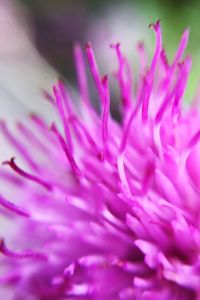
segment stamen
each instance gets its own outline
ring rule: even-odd
[[[88,143],[91,147],[91,149],[95,151],[96,156],[99,158],[101,153],[101,152],[96,143],[92,137],[86,126],[81,121],[77,116],[74,116],[72,119],[71,117],[69,121],[74,122],[76,122],[77,126],[80,128],[84,135]]]
[[[175,85],[172,91],[167,93],[163,101],[162,102],[160,107],[156,115],[155,119],[155,123],[159,123],[161,120],[168,107],[174,97],[174,102],[172,110],[173,110],[173,114],[179,110],[180,99],[181,99],[185,90],[190,68],[191,68],[191,62],[190,58],[186,58],[188,59],[183,64],[179,66],[179,76]]]
[[[5,122],[1,120],[0,123],[0,128],[4,135],[8,141],[22,156],[25,161],[29,164],[32,169],[37,170],[38,170],[38,165],[35,163],[25,147],[22,143],[23,142],[18,141],[10,131],[7,127],[6,123]]]
[[[121,93],[121,97],[123,106],[124,109],[128,109],[126,108],[130,107],[132,98],[132,73],[129,65],[127,61],[123,55],[122,54],[119,43],[115,44],[111,44],[110,47],[114,49],[115,49],[118,61],[118,70],[116,75],[119,83]],[[128,74],[128,75],[125,81],[124,75],[125,77],[125,70]]]
[[[90,69],[91,73],[95,83],[102,105],[104,102],[104,91],[102,85],[101,78],[97,64],[95,58],[94,53],[92,47],[90,43],[87,43],[86,46],[86,52]]]
[[[177,50],[174,60],[172,64],[173,69],[177,63],[178,63],[182,56],[188,43],[189,35],[189,29],[186,29],[183,34],[181,38],[181,39],[178,50]]]
[[[105,92],[104,103],[102,117],[102,137],[104,145],[106,144],[108,137],[108,123],[110,107],[110,98],[108,82],[108,77],[106,76],[104,76],[102,80],[102,84],[104,88]]]
[[[149,27],[153,27],[154,30],[156,35],[156,46],[155,51],[150,68],[149,72],[146,74],[144,82],[146,91],[145,96],[143,100],[142,113],[142,118],[144,121],[149,119],[148,118],[149,102],[153,85],[153,80],[156,67],[160,58],[161,53],[162,49],[162,38],[160,25],[160,21],[156,21],[158,22],[154,24],[150,24]]]
[[[3,255],[10,257],[8,258],[19,259],[38,259],[47,260],[47,256],[43,253],[42,252],[38,252],[31,250],[26,250],[22,252],[15,252],[7,248],[3,239],[0,239],[0,253],[5,254]]]
[[[126,175],[124,164],[124,156],[122,152],[121,154],[119,154],[117,162],[118,171],[120,179],[123,185],[122,188],[126,188],[125,189],[124,191],[130,195],[131,195],[131,193],[128,181]]]
[[[75,176],[80,178],[81,177],[83,176],[82,172],[79,168],[77,164],[74,159],[72,154],[71,151],[68,146],[65,142],[64,138],[62,136],[58,131],[55,124],[52,124],[52,130],[56,135],[67,158],[73,172],[74,172]]]
[[[152,61],[150,69],[151,74],[153,75],[155,71],[156,66],[160,57],[160,56],[162,49],[162,35],[160,25],[160,21],[158,21],[154,24],[150,24],[149,27],[149,28],[153,27],[154,30],[156,35],[156,47],[154,55]]]
[[[145,77],[143,80],[143,85],[141,91],[141,93],[135,107],[134,107],[126,124],[124,129],[123,134],[120,145],[119,150],[119,152],[120,154],[125,151],[126,146],[128,137],[131,127],[132,123],[138,112],[142,102],[145,96],[146,91],[145,82]]]
[[[137,45],[137,48],[136,48],[138,52],[140,61],[140,74],[139,78],[144,75],[144,72],[146,68],[148,59],[147,58],[147,54],[146,54],[143,42],[139,42]]]
[[[56,86],[53,86],[53,91],[55,96],[58,109],[64,127],[66,140],[68,144],[70,149],[73,151],[73,148],[71,135],[68,123],[68,117],[65,112],[63,107],[62,100],[61,96]]]
[[[4,198],[1,194],[0,196],[0,205],[2,206],[11,212],[16,214],[20,216],[27,217],[29,218],[30,217],[30,213],[23,208],[20,207]]]
[[[42,94],[47,101],[52,105],[55,106],[55,101],[51,94],[45,90],[42,90]]]
[[[45,181],[34,175],[30,174],[27,172],[18,167],[15,162],[15,158],[11,158],[11,160],[10,161],[6,161],[1,164],[6,165],[8,165],[17,173],[22,176],[31,181],[33,181],[39,184],[45,188],[50,191],[52,190],[52,185],[49,183]]]
[[[33,133],[29,128],[22,123],[21,122],[17,122],[17,127],[20,132],[27,140],[31,141],[32,145],[36,145],[35,146],[46,154],[48,150],[48,149],[43,142],[40,141]]]
[[[84,60],[82,50],[79,44],[76,44],[74,48],[74,53],[76,66],[76,70],[78,82],[81,99],[87,104],[89,104],[89,95],[87,83],[87,76],[86,76]]]
[[[173,102],[172,111],[172,115],[178,115],[180,110],[180,102],[182,98],[186,88],[186,85],[188,78],[190,72],[191,66],[192,61],[191,61],[190,57],[187,57],[183,64],[182,68],[180,70],[181,79],[177,87],[176,94]]]
[[[58,80],[58,81],[57,85],[61,96],[65,107],[65,109],[68,115],[70,115],[74,114],[74,111],[72,103],[73,102],[70,96],[69,92],[67,88],[62,81],[63,80]]]

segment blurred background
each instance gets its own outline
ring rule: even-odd
[[[36,0],[0,0],[0,117],[13,115],[18,117],[30,110],[44,113],[43,103],[41,99],[41,89],[51,90],[51,86],[58,76],[65,78],[73,88],[75,81],[73,54],[73,45],[78,40],[83,46],[87,40],[92,42],[102,73],[115,69],[111,63],[114,56],[108,45],[113,42],[121,42],[122,48],[129,58],[133,65],[137,62],[135,49],[137,42],[143,40],[149,53],[152,53],[154,45],[154,33],[147,28],[150,23],[160,19],[162,25],[164,46],[166,47],[168,55],[172,57],[178,44],[181,34],[186,27],[191,28],[190,40],[187,52],[191,53],[193,60],[193,67],[186,98],[191,99],[200,77],[200,32],[199,28],[200,6],[200,1],[172,0],[125,0],[121,1],[91,0],[50,0],[46,1]]]

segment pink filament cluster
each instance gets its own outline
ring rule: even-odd
[[[177,52],[173,61],[169,63],[162,45],[162,39],[160,23],[151,24],[156,36],[155,52],[149,67],[143,44],[138,44],[138,52],[141,66],[137,84],[133,83],[132,71],[118,44],[110,46],[116,53],[119,67],[115,74],[118,81],[121,97],[121,122],[114,121],[110,113],[109,76],[101,76],[90,44],[86,44],[86,53],[90,69],[100,100],[100,116],[92,107],[88,90],[83,55],[80,45],[75,46],[75,55],[80,101],[78,107],[73,103],[69,92],[60,80],[53,88],[53,95],[45,94],[59,115],[61,124],[52,124],[51,128],[38,116],[32,115],[28,123],[17,123],[17,134],[13,133],[2,120],[0,125],[1,133],[13,147],[17,157],[3,163],[0,173],[0,180],[8,189],[9,198],[5,193],[0,195],[0,212],[14,228],[12,233],[6,231],[0,242],[0,284],[1,296],[7,290],[12,291],[10,299],[17,300],[93,299],[124,300],[137,299],[145,300],[200,299],[200,142],[200,113],[193,102],[187,110],[180,108],[191,66],[191,57],[182,58],[188,39],[188,30],[183,33]],[[23,167],[20,166],[19,157],[23,160]]]

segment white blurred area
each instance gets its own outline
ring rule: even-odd
[[[34,46],[34,35],[28,23],[28,15],[16,0],[0,0],[0,119],[4,119],[12,129],[13,133],[15,132],[13,124],[13,121],[26,119],[29,113],[33,112],[38,114],[48,120],[52,119],[52,109],[43,98],[41,91],[43,89],[51,91],[53,83],[55,83],[58,74],[41,58]],[[1,132],[0,133],[0,163],[4,160],[9,159],[15,153],[11,147],[5,141]]]
[[[122,51],[126,56],[131,64],[134,65],[134,71],[137,66],[138,58],[136,49],[138,42],[142,42],[145,41],[145,47],[152,49],[152,33],[148,29],[148,23],[146,15],[142,16],[141,12],[136,5],[125,3],[124,4],[123,0],[121,4],[111,5],[107,5],[104,10],[99,13],[99,18],[95,16],[95,17],[92,21],[88,31],[88,38],[92,43],[97,57],[102,70],[111,72],[117,66],[116,56],[113,50],[108,48],[110,44],[120,43]]]
[[[48,105],[45,105],[44,100],[42,100],[41,89],[46,89],[50,91],[52,86],[56,79],[56,73],[41,57],[36,50],[33,43],[34,35],[29,25],[27,12],[19,4],[17,0],[0,0],[0,118],[15,119],[27,115],[28,112],[37,112],[43,115],[48,116]]]

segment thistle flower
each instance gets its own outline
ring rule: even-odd
[[[119,65],[116,75],[119,85],[121,97],[121,122],[114,121],[110,113],[110,98],[108,76],[100,76],[91,45],[87,43],[86,52],[89,65],[100,100],[100,115],[95,111],[91,104],[87,87],[83,56],[80,46],[75,46],[75,57],[80,95],[79,106],[74,105],[69,93],[61,81],[53,87],[53,95],[45,94],[59,114],[62,125],[53,123],[51,129],[39,116],[31,115],[30,122],[17,124],[17,134],[7,127],[5,122],[1,121],[1,132],[16,151],[16,158],[4,162],[0,172],[2,186],[0,199],[1,215],[10,223],[9,232],[5,229],[0,242],[1,262],[1,273],[0,282],[3,296],[6,288],[11,292],[10,299],[18,300],[71,299],[143,299],[200,299],[200,232],[199,228],[200,188],[199,156],[200,150],[199,112],[195,101],[187,108],[182,108],[181,104],[191,67],[191,57],[182,58],[188,39],[188,29],[184,32],[172,63],[168,62],[162,46],[162,36],[159,22],[151,26],[156,34],[156,47],[150,66],[147,66],[146,54],[143,45],[138,46],[141,67],[137,84],[133,84],[130,66],[121,51],[119,44],[110,46],[116,53]],[[132,86],[136,86],[136,90],[132,91]]]

